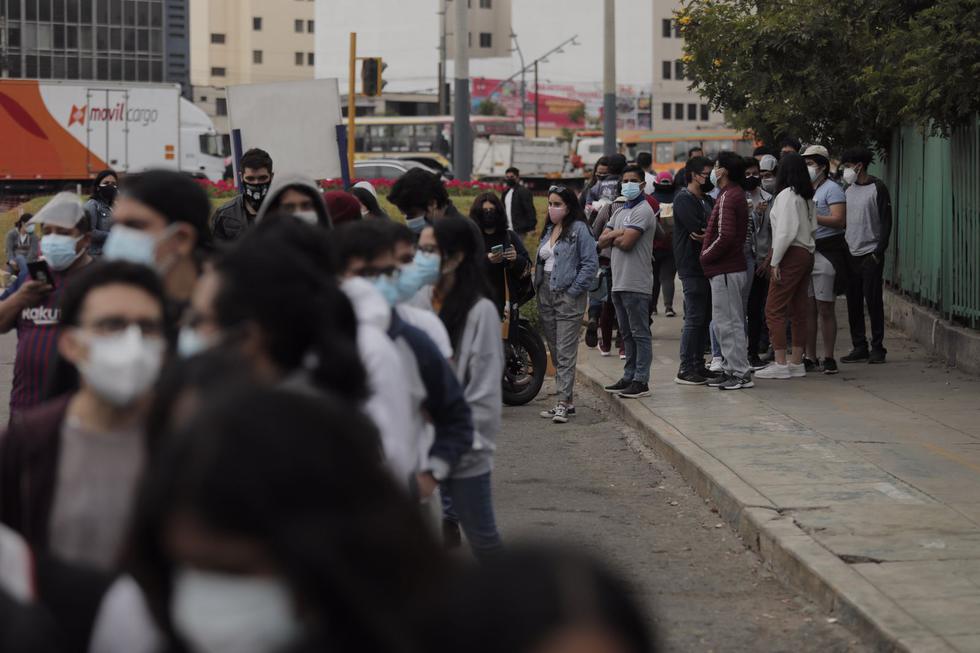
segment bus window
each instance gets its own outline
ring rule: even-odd
[[[384,152],[388,147],[390,139],[390,126],[384,125],[370,125],[368,133],[368,142],[366,151],[373,152]]]
[[[657,163],[669,164],[674,162],[673,155],[673,144],[670,142],[656,142],[656,154],[655,159]]]
[[[673,143],[674,149],[674,162],[686,163],[688,159],[688,152],[691,147],[699,147],[701,143],[689,141],[676,141]]]
[[[704,145],[705,155],[712,160],[716,159],[719,152],[724,151],[732,151],[734,147],[734,142],[731,140],[707,140]]]
[[[436,151],[436,145],[439,134],[439,130],[438,125],[432,124],[419,124],[415,126],[416,150],[420,152],[429,152]]]
[[[410,152],[412,148],[413,125],[392,125],[392,136],[390,150],[398,152]]]

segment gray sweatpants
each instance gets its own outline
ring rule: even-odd
[[[710,279],[712,298],[712,319],[724,362],[724,372],[746,378],[751,375],[752,369],[748,362],[745,306],[750,287],[748,277],[745,272],[718,275]]]
[[[573,401],[573,391],[580,331],[588,299],[588,292],[576,298],[569,297],[566,293],[552,293],[549,287],[550,275],[546,273],[537,293],[540,320],[556,372],[556,381],[558,400],[570,405]]]

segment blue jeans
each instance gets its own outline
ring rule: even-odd
[[[650,312],[651,294],[615,290],[612,294],[620,332],[622,336],[626,358],[623,379],[648,385],[652,358],[652,340],[650,326]]]
[[[457,479],[450,478],[441,483],[441,493],[444,518],[460,525],[477,559],[486,560],[503,550],[503,545],[495,521],[491,491],[491,472],[479,476]]]
[[[681,336],[680,349],[680,372],[698,372],[704,365],[704,353],[708,338],[708,325],[711,308],[711,296],[709,283],[705,277],[684,277],[682,281],[684,300],[684,322]]]

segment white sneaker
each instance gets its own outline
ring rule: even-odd
[[[788,363],[787,367],[788,367],[791,378],[799,378],[806,377],[806,369],[804,363],[796,364]]]
[[[764,379],[778,379],[782,380],[792,378],[792,376],[789,365],[782,365],[774,362],[755,373],[755,378]]]
[[[723,363],[723,359],[720,357],[713,357],[709,365],[709,371],[714,372],[720,372],[724,371]]]
[[[603,350],[600,346],[599,350],[600,356],[605,357],[609,357],[612,355],[610,350]]]

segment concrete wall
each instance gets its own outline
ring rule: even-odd
[[[899,328],[946,364],[968,373],[980,375],[980,332],[957,326],[944,319],[936,312],[918,305],[895,292],[886,289],[884,296],[885,314],[888,321]]]

